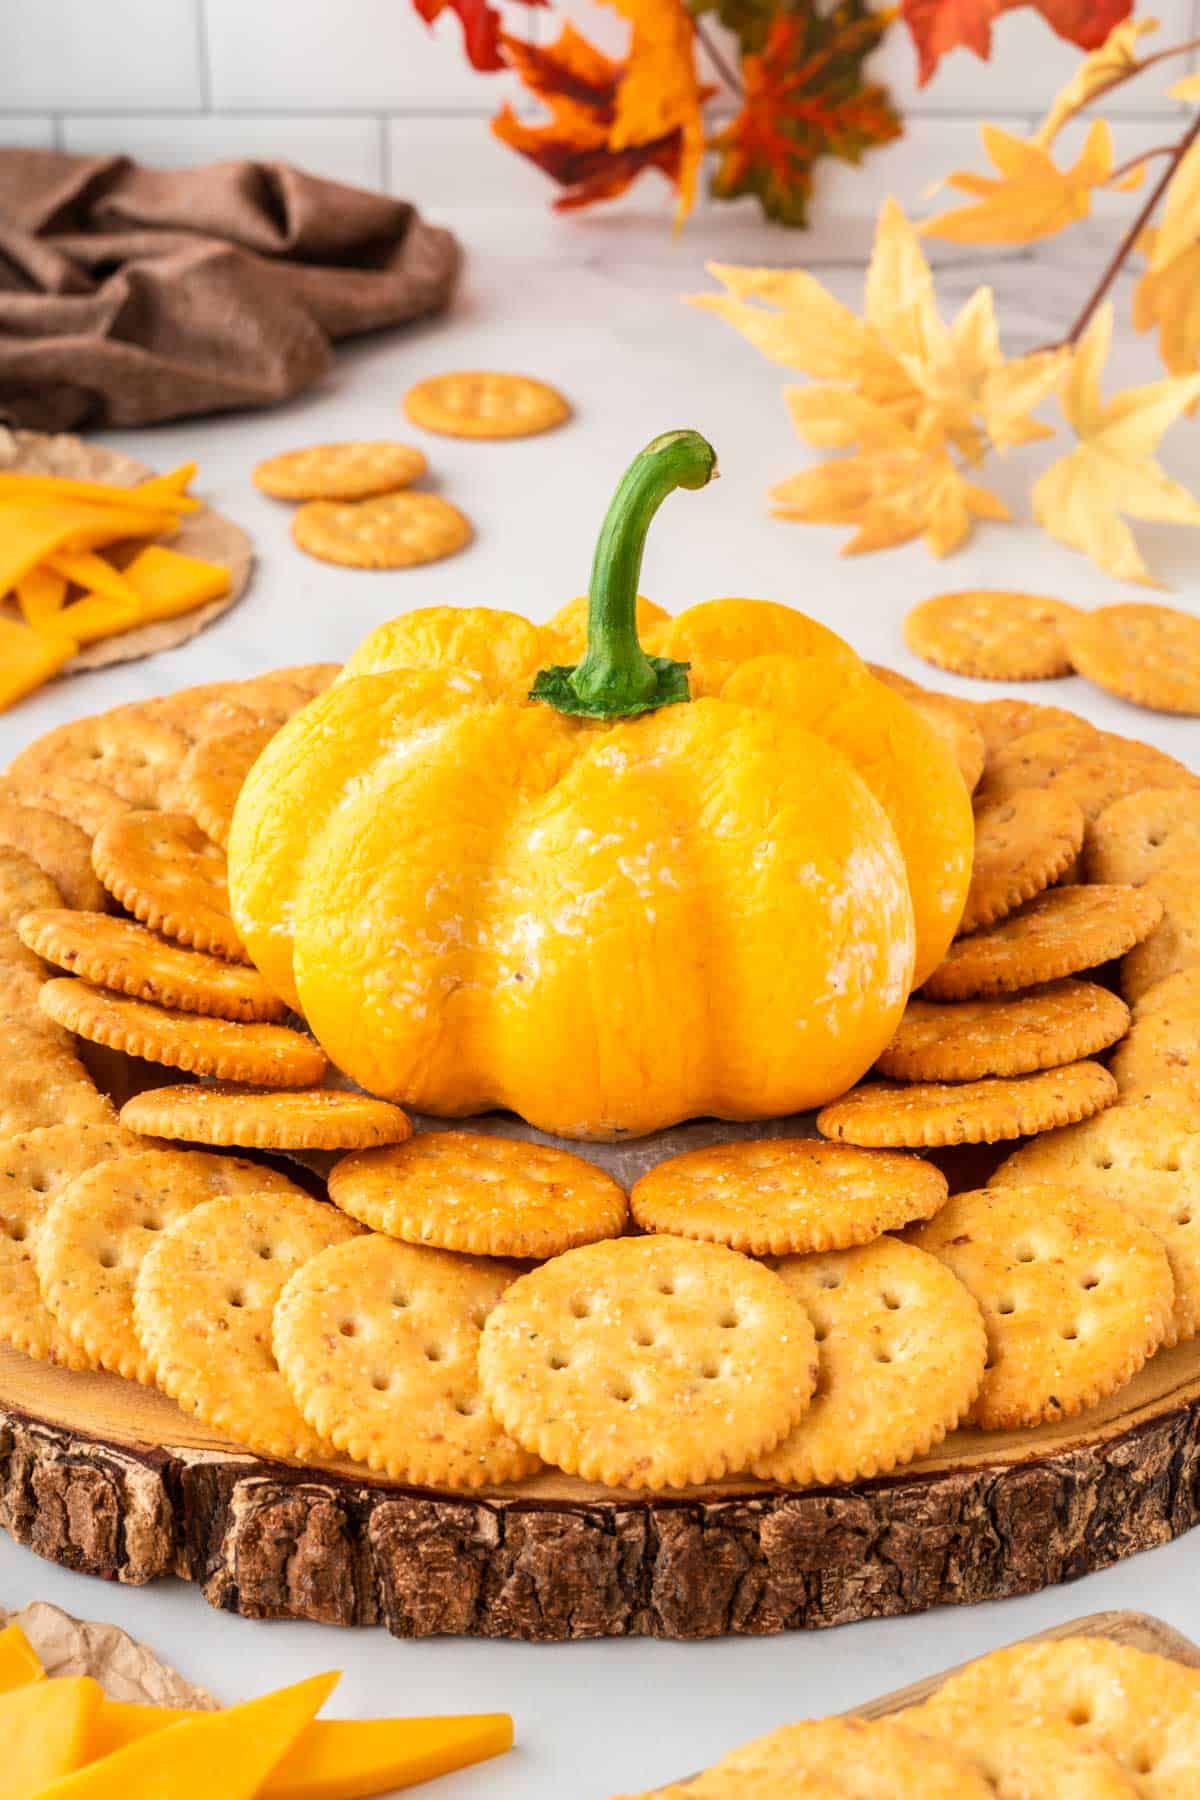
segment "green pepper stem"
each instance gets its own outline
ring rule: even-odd
[[[575,668],[547,668],[539,674],[530,695],[569,713],[608,719],[625,717],[689,699],[686,664],[646,656],[638,640],[636,614],[639,580],[647,532],[660,504],[675,488],[701,489],[717,475],[716,456],[711,445],[695,431],[680,430],[657,437],[637,456],[623,475],[603,522],[595,551],[589,588],[587,653]]]

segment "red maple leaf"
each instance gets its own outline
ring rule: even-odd
[[[499,12],[485,0],[413,0],[417,12],[426,23],[432,25],[446,9],[456,13],[461,22],[468,59],[476,69],[485,72],[496,72],[509,66],[501,52],[501,18]],[[547,5],[549,0],[523,0],[528,5]]]
[[[985,61],[990,55],[993,23],[1002,13],[1032,5],[1060,36],[1088,51],[1101,46],[1113,28],[1132,13],[1135,0],[902,0],[900,11],[910,31],[918,53],[920,85],[924,85],[936,71],[941,57],[957,47],[967,47]]]

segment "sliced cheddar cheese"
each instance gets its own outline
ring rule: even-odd
[[[66,636],[51,637],[15,620],[0,617],[0,712],[51,678],[75,652],[78,643]]]
[[[16,581],[15,590],[18,606],[26,623],[34,627],[60,610],[65,600],[69,584],[68,579],[44,563],[37,565]]]
[[[228,592],[230,585],[230,572],[225,566],[186,555],[157,544],[144,547],[123,572],[125,580],[139,598],[142,622],[167,618],[189,611]]]
[[[19,1624],[12,1622],[0,1632],[0,1695],[45,1677],[40,1661]]]
[[[136,602],[136,594],[120,570],[93,551],[58,551],[47,558],[45,567],[88,592],[93,592],[121,600]]]
[[[94,549],[124,538],[148,538],[174,528],[175,516],[167,512],[129,506],[105,506],[74,502],[11,501],[0,501],[0,594],[7,594],[24,575],[59,550]]]
[[[132,485],[91,481],[12,470],[0,470],[0,501],[85,501],[96,504],[125,506],[131,503],[182,512],[197,511],[201,503],[185,492],[196,472],[196,463],[189,462],[166,474]]]
[[[30,1682],[0,1696],[0,1800],[31,1800],[49,1787],[53,1790],[80,1770],[88,1755],[92,1723],[104,1697],[101,1687],[87,1676]]]
[[[455,1717],[356,1721],[313,1721],[261,1785],[261,1800],[365,1800],[463,1768],[507,1751],[513,1742],[512,1719],[504,1714]],[[106,1701],[96,1722],[91,1755],[107,1756],[186,1717],[205,1717],[151,1706]]]
[[[249,1800],[260,1793],[264,1780],[305,1730],[340,1678],[332,1671],[223,1711],[194,1714],[142,1737],[48,1785],[39,1800],[161,1800]],[[0,1798],[8,1800],[1,1784]]]
[[[144,621],[136,594],[125,599],[98,593],[86,594],[60,611],[43,619],[36,627],[38,633],[52,642],[64,640],[80,646],[127,630]]]

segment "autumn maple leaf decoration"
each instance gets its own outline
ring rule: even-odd
[[[767,215],[787,224],[805,224],[816,160],[826,155],[857,163],[866,150],[900,136],[903,126],[883,86],[864,80],[863,62],[878,46],[892,15],[871,10],[859,0],[845,0],[824,18],[811,8],[779,14],[770,23],[761,50],[747,52],[742,63],[744,94],[740,111],[714,141],[721,158],[712,189],[722,199],[750,193],[757,195]]]
[[[496,72],[508,66],[501,48],[501,18],[499,12],[485,0],[414,0],[416,11],[427,24],[433,25],[444,12],[451,11],[457,15],[462,26],[465,47],[470,64],[482,72]],[[548,0],[524,0],[525,5],[544,6]]]
[[[990,56],[993,24],[1004,13],[1026,7],[1034,8],[1060,36],[1087,50],[1100,47],[1114,27],[1130,16],[1135,0],[902,0],[901,14],[909,28],[918,53],[920,82],[923,86],[935,72],[942,57],[955,48],[966,47],[985,60]]]

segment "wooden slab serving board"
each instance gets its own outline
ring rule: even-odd
[[[384,1624],[397,1635],[469,1634],[543,1641],[625,1634],[688,1638],[818,1627],[1020,1594],[1085,1574],[1178,1535],[1200,1520],[1200,1342],[1159,1354],[1118,1396],[1079,1419],[1015,1434],[957,1433],[918,1464],[856,1487],[787,1491],[745,1479],[665,1496],[616,1493],[549,1472],[504,1490],[446,1493],[397,1486],[344,1461],[306,1469],[264,1462],[228,1443],[157,1394],[110,1376],[69,1373],[0,1347],[0,1522],[22,1543],[67,1567],[135,1584],[172,1574],[195,1580],[213,1605],[251,1617]]]

